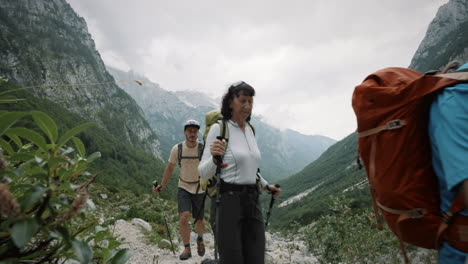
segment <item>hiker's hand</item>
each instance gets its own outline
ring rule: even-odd
[[[281,192],[281,189],[272,184],[273,185],[268,185],[267,189],[266,187],[265,189],[269,192],[273,194],[273,199],[275,199],[276,200],[279,196]]]
[[[218,156],[223,156],[225,152],[225,142],[218,139],[217,139],[213,141],[210,146],[210,152],[213,157]]]
[[[156,194],[162,190],[162,186],[158,184],[157,186],[153,186],[152,190],[154,194]]]

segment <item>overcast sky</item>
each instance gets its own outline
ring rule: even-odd
[[[231,83],[242,79],[256,88],[254,114],[262,115],[268,123],[280,128],[288,128],[310,135],[316,134],[323,135],[339,140],[356,130],[356,120],[351,105],[351,98],[354,87],[370,73],[381,68],[393,66],[407,67],[424,36],[429,24],[435,16],[438,8],[449,0],[239,0],[235,1],[205,0],[67,0],[79,15],[85,18],[88,28],[105,63],[125,71],[132,70],[147,77],[167,90],[195,90],[202,91],[214,97],[220,97]]]

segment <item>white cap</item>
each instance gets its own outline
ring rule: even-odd
[[[190,119],[191,120],[187,120],[184,127],[184,131],[187,127],[195,127],[199,129],[200,129],[200,125],[198,121]]]

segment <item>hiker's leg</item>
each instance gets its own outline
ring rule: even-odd
[[[191,202],[190,193],[189,193],[185,190],[179,187],[177,195],[178,201],[179,223],[179,231],[184,245],[190,244],[190,235],[189,216],[191,208]]]
[[[204,231],[205,233],[205,228],[203,219],[201,220],[197,220],[196,224],[195,225],[195,230],[199,237],[203,237]]]
[[[257,198],[250,196],[250,197],[254,202],[251,212],[246,212],[246,218],[243,222],[244,224],[242,232],[244,263],[254,263],[263,264],[265,255],[265,233],[263,217],[261,212],[261,208],[260,203]]]
[[[189,211],[184,211],[186,212],[179,213],[179,224],[180,234],[184,245],[186,245],[190,243],[190,235],[189,216]]]
[[[242,214],[239,193],[233,192],[226,192],[222,194],[219,211],[219,228],[218,243],[221,263],[226,264],[244,264],[242,252],[241,229],[241,220]]]
[[[204,220],[203,222],[204,216],[204,199],[203,201],[204,194],[193,194],[191,195],[192,201],[192,216],[194,219],[198,217],[198,218],[195,224],[195,229],[198,236],[202,237],[204,233],[205,229],[204,228]]]

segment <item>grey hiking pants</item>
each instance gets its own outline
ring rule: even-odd
[[[246,188],[237,188],[240,185],[234,186],[235,188],[228,188],[233,185],[223,183],[221,186],[221,192],[219,212],[219,232],[218,241],[221,264],[263,264],[265,251],[265,237],[264,222],[258,197],[259,193],[255,185],[242,185]]]

